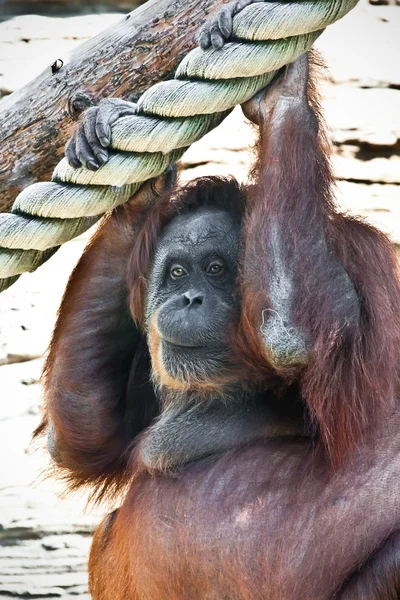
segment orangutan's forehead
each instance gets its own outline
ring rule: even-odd
[[[199,209],[195,211],[175,217],[167,226],[160,237],[158,246],[174,246],[197,247],[203,245],[207,245],[211,243],[224,242],[227,236],[237,238],[238,234],[238,227],[229,213],[220,209],[210,208],[205,209]]]

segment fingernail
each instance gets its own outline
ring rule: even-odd
[[[109,157],[107,153],[97,153],[97,159],[100,164],[101,165],[105,164],[108,161]]]
[[[223,39],[218,39],[213,41],[212,45],[215,50],[220,50],[224,46],[224,42]]]
[[[95,162],[92,160],[91,160],[87,162],[87,167],[89,170],[96,171],[99,167],[99,165]]]
[[[204,50],[210,47],[210,40],[209,36],[206,32],[202,32],[201,36],[200,34],[200,39],[199,41],[200,47]]]
[[[81,167],[81,163],[77,160],[73,159],[69,159],[68,162],[70,166],[74,168],[78,168]]]
[[[100,137],[99,140],[102,146],[105,147],[109,146],[111,142],[110,138],[106,137]]]

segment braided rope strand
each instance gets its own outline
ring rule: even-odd
[[[121,118],[112,127],[111,160],[94,172],[84,168],[72,169],[64,157],[55,168],[51,182],[36,183],[23,190],[16,199],[10,213],[0,213],[0,292],[13,284],[22,273],[34,271],[56,251],[60,245],[85,231],[104,213],[129,200],[146,180],[159,175],[170,165],[176,163],[189,146],[221,123],[233,107],[244,102],[269,83],[278,69],[295,60],[307,51],[327,26],[341,18],[357,4],[358,0],[286,0],[249,5],[234,17],[233,39],[220,50],[196,48],[187,54],[178,67],[175,79],[154,85],[143,94],[138,103],[138,114]]]

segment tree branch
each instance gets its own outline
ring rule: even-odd
[[[82,110],[92,103],[97,104],[102,98],[114,96],[134,101],[155,82],[172,78],[177,64],[196,44],[199,29],[205,20],[228,0],[151,0],[124,17],[121,21],[78,47],[69,57],[59,56],[49,57],[49,67],[32,82],[9,96],[0,103],[0,126],[1,152],[0,181],[0,212],[8,211],[18,193],[32,183],[50,179],[54,167],[63,156],[64,146],[71,134],[76,120]],[[52,73],[51,65],[58,57],[65,62],[58,72]]]

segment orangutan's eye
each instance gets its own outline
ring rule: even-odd
[[[218,275],[222,273],[224,269],[224,265],[223,265],[222,261],[214,261],[208,265],[207,270],[207,274],[212,275]]]
[[[186,270],[180,265],[173,265],[170,269],[170,274],[171,278],[175,280],[181,278],[187,274]]]

